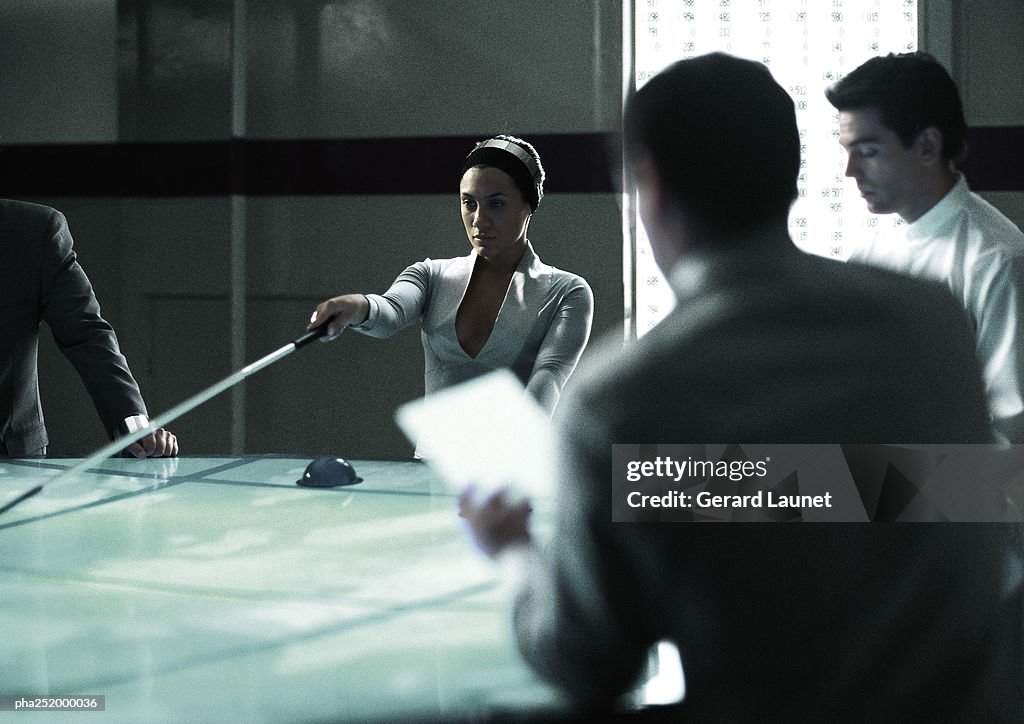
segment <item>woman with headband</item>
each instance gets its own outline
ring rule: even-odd
[[[408,266],[384,294],[345,294],[322,302],[311,317],[309,328],[327,323],[327,338],[334,339],[346,326],[373,337],[386,337],[419,320],[425,360],[425,392],[429,394],[499,368],[509,368],[547,412],[553,411],[563,387],[575,367],[589,338],[593,311],[593,293],[584,278],[546,265],[539,259],[526,235],[529,222],[543,195],[544,170],[534,146],[521,139],[503,135],[478,143],[463,163],[460,190],[461,215],[472,251],[468,255],[450,259],[427,259]]]

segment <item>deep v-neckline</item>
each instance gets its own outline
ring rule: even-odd
[[[503,311],[515,274],[515,270],[508,274],[503,290],[500,285],[489,284],[486,271],[477,276],[477,262],[474,258],[467,284],[457,310],[454,322],[456,342],[463,353],[470,359],[477,359],[489,343]]]

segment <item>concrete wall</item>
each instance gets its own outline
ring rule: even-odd
[[[101,2],[26,1],[0,5],[0,52],[5,63],[0,143],[164,143],[250,139],[374,139],[422,137],[604,133],[616,131],[621,93],[621,5],[607,0],[575,0],[561,3],[351,0],[128,0]],[[408,263],[469,252],[457,207],[457,173],[464,149],[451,158],[452,186],[427,194],[122,197],[33,197],[66,211],[80,255],[154,414],[298,336],[317,301],[347,291],[382,291]],[[352,334],[294,355],[174,423],[184,453],[268,452],[402,458],[412,451],[391,420],[395,406],[422,394],[422,354],[417,330],[384,342]],[[584,274],[596,291],[598,332],[622,325],[621,226],[617,196],[612,193],[550,193],[533,219],[529,236],[546,262]],[[86,453],[104,441],[90,403],[72,371],[47,338],[41,353],[43,395],[53,455]]]
[[[956,5],[957,40],[955,48],[956,77],[962,91],[966,117],[969,126],[1024,126],[1024,53],[1024,42],[1021,37],[1024,27],[1024,3],[1017,0],[985,0],[981,2],[964,1]],[[1024,192],[987,191],[980,194],[999,208],[1019,226],[1024,229]]]

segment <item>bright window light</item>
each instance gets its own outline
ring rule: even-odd
[[[918,43],[918,0],[634,0],[633,35],[632,52],[635,87],[639,88],[658,71],[677,60],[718,50],[763,62],[794,99],[801,138],[802,160],[798,199],[789,218],[792,238],[799,247],[811,253],[844,259],[858,246],[898,222],[898,217],[870,215],[853,182],[844,177],[845,153],[838,144],[838,116],[824,96],[824,89],[873,55],[916,50]],[[674,298],[654,261],[640,220],[635,218],[635,252],[627,257],[627,280],[635,291],[635,331],[641,337],[674,307]],[[626,204],[626,214],[634,214],[635,205]]]

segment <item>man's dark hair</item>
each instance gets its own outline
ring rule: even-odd
[[[877,56],[864,63],[826,90],[826,98],[838,111],[855,111],[876,107],[883,124],[897,135],[905,147],[909,147],[922,130],[929,127],[936,127],[942,134],[942,158],[956,162],[962,161],[966,154],[966,125],[960,96],[954,82],[944,67],[932,55],[922,52]]]
[[[793,102],[764,65],[722,53],[715,53],[673,63],[628,98],[624,118],[624,138],[627,163],[633,165],[643,157],[649,157],[667,190],[685,209],[689,219],[700,230],[716,236],[732,236],[787,219],[790,208],[796,197],[800,158],[799,138]]]

